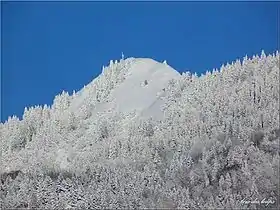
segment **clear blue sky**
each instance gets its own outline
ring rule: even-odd
[[[110,59],[120,59],[122,51],[128,57],[149,57],[159,61],[166,60],[172,67],[181,72],[187,70],[200,73],[220,67],[224,63],[233,61],[246,55],[260,54],[262,49],[269,53],[276,51],[277,47],[277,11],[280,2],[147,2],[1,2],[2,29],[1,33],[2,37],[1,67],[2,75],[1,83],[2,91],[2,111],[1,122],[13,115],[21,116],[25,107],[41,104],[51,104],[55,95],[64,90],[71,92],[80,89],[100,73],[102,65],[107,65]]]

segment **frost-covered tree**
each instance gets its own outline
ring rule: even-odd
[[[260,56],[255,56],[224,65],[218,70],[208,71],[199,78],[196,73],[185,72],[177,79],[171,80],[160,94],[161,106],[163,113],[162,119],[144,118],[136,112],[118,112],[112,105],[103,110],[99,108],[114,102],[111,92],[124,82],[131,68],[137,61],[133,59],[122,59],[118,62],[111,61],[109,66],[102,69],[101,75],[72,96],[65,92],[55,97],[53,106],[35,107],[26,109],[22,121],[15,117],[0,125],[1,155],[1,177],[0,204],[2,208],[100,208],[127,209],[131,208],[206,209],[258,209],[279,208],[279,159],[280,151],[279,144],[280,136],[279,113],[279,52],[269,56],[262,52]],[[244,201],[270,199],[270,204],[243,203]]]

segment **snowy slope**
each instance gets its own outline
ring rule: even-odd
[[[135,110],[139,113],[149,108],[157,99],[157,94],[165,88],[169,80],[180,77],[180,74],[169,66],[155,61],[151,59],[142,58],[136,60],[137,64],[132,67],[129,71],[129,74],[123,83],[117,88],[113,90],[110,97],[114,100],[113,105],[116,109],[116,111],[127,113],[131,112]]]
[[[180,74],[175,70],[166,64],[160,63],[148,58],[138,58],[133,60],[133,62],[129,69],[126,70],[125,78],[124,81],[115,88],[111,90],[107,100],[103,100],[106,102],[97,103],[92,109],[91,118],[96,118],[96,116],[105,113],[109,110],[113,110],[115,112],[130,113],[134,111],[138,114],[143,113],[146,115],[150,115],[157,118],[162,115],[159,108],[161,104],[160,100],[157,98],[157,94],[163,90],[166,86],[169,80],[179,78]],[[88,99],[84,96],[89,94],[90,88],[85,91],[71,103],[75,105],[73,110],[77,110],[79,104],[83,104],[81,101]],[[148,111],[153,108],[152,112]]]
[[[106,73],[111,72],[111,78],[107,78],[109,79],[113,82],[118,83],[119,77],[121,77],[122,78],[135,62],[135,58],[129,58],[125,60],[121,60],[119,63],[111,64],[107,67],[103,69],[101,74],[90,83],[83,88],[78,92],[77,92],[76,96],[72,102],[71,103],[70,110],[75,112],[79,109],[85,104],[95,104],[98,106],[100,106],[93,101],[96,97],[97,95],[97,91],[98,87],[100,89],[102,85],[102,78],[104,83],[104,79],[106,77]]]
[[[80,151],[76,153],[79,160],[91,154],[90,149],[87,145],[91,142],[94,148],[105,148],[112,143],[106,141],[102,142],[98,141],[96,137],[92,137],[100,134],[93,134],[93,132],[103,119],[112,119],[109,117],[121,115],[126,117],[117,119],[118,126],[115,127],[115,135],[124,140],[127,136],[128,132],[128,126],[140,119],[152,117],[156,119],[159,119],[163,117],[163,112],[161,112],[160,107],[164,102],[160,99],[159,95],[168,84],[168,80],[180,78],[180,74],[172,68],[166,64],[162,63],[146,58],[138,58],[132,60],[132,63],[121,73],[124,77],[122,82],[118,84],[112,89],[107,97],[102,99],[100,103],[95,103],[92,107],[90,117],[83,122],[89,127],[84,132],[77,142],[73,142],[73,151]],[[99,88],[93,84],[88,84],[85,89],[81,90],[81,94],[76,97],[72,102],[76,110],[85,103],[88,104],[89,98],[95,98],[89,96],[89,92],[94,95],[96,93],[90,88]],[[96,162],[99,158],[96,152],[93,156]],[[63,158],[60,165],[67,167]],[[121,65],[119,69],[120,72],[124,69]],[[94,82],[105,75],[100,75]],[[80,153],[82,147],[84,152]],[[111,66],[112,70],[115,66]],[[98,160],[102,162],[105,160]]]

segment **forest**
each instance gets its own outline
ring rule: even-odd
[[[263,52],[250,58],[246,57],[199,76],[195,73],[185,72],[171,79],[155,100],[161,101],[160,111],[161,117],[143,116],[137,111],[122,112],[115,109],[101,109],[105,104],[114,103],[113,91],[125,82],[127,75],[137,59],[131,58],[115,61],[104,67],[101,74],[77,93],[63,92],[55,97],[52,105],[30,107],[25,109],[21,120],[14,115],[5,122],[0,124],[1,156],[0,208],[45,208],[50,209],[67,208],[94,209],[98,208],[117,209],[279,209],[279,149],[280,131],[279,118],[280,114],[279,105],[280,87],[279,77],[280,57],[278,52],[267,55]],[[145,80],[146,89],[151,84]],[[94,109],[103,111],[93,113]]]

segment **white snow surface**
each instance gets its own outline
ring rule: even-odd
[[[169,80],[176,78],[180,76],[180,74],[169,66],[157,62],[151,59],[137,59],[137,64],[130,69],[129,74],[126,79],[119,87],[112,91],[112,98],[115,99],[115,106],[118,112],[130,112],[136,109],[136,112],[140,112],[145,110],[149,108],[157,99],[157,94],[165,88]],[[145,81],[148,83],[145,86]]]
[[[152,59],[146,58],[136,58],[130,67],[127,71],[124,81],[115,88],[111,90],[110,94],[108,98],[107,102],[98,103],[93,107],[91,118],[93,118],[101,113],[105,113],[111,110],[116,113],[123,112],[121,113],[127,114],[136,111],[137,116],[146,117],[161,118],[164,114],[160,111],[160,107],[162,103],[163,103],[158,96],[161,91],[167,86],[169,80],[179,78],[180,74],[175,70],[171,67],[166,64],[158,62]],[[84,96],[92,91],[88,90],[83,92],[84,93],[77,97],[73,103],[76,104],[74,109],[78,109],[77,104],[82,104],[81,101],[88,100],[88,96]]]

